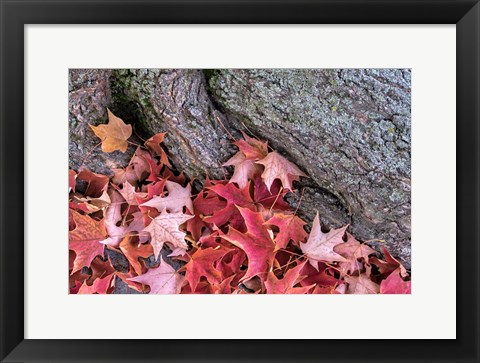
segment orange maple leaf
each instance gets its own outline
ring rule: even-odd
[[[74,251],[76,255],[71,275],[72,274],[80,270],[85,266],[89,267],[94,258],[99,255],[103,255],[104,245],[100,243],[100,240],[104,239],[106,235],[104,224],[104,219],[99,222],[86,215],[83,215],[73,210],[70,210],[71,216],[75,225],[75,229],[69,232],[69,249]]]
[[[112,152],[116,150],[119,150],[124,153],[127,149],[128,145],[127,139],[131,136],[132,132],[132,126],[124,123],[123,120],[116,116],[107,108],[109,121],[107,125],[103,124],[98,126],[89,125],[97,137],[99,137],[102,141],[102,151],[107,152]]]

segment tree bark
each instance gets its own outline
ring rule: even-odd
[[[350,230],[359,240],[383,239],[388,248],[409,267],[410,263],[410,135],[411,131],[410,104],[410,70],[204,70],[183,70],[132,69],[128,70],[99,71],[87,81],[72,81],[81,71],[71,71],[71,82],[82,86],[70,88],[70,164],[74,168],[84,156],[86,147],[77,145],[93,136],[85,127],[87,122],[96,124],[105,121],[101,109],[108,106],[141,134],[148,137],[157,132],[168,132],[165,143],[169,156],[176,167],[201,184],[207,174],[214,178],[223,178],[225,171],[220,165],[237,151],[232,145],[232,137],[240,137],[240,131],[269,142],[272,147],[300,167],[310,177],[300,182],[299,189],[304,192],[300,202],[298,195],[289,195],[288,200],[295,209],[299,205],[299,214],[310,222],[318,209],[324,227],[332,228],[351,223]],[[114,161],[101,159],[89,166],[95,171],[105,171],[106,162],[119,164],[128,162],[129,156],[117,155]],[[72,133],[83,135],[82,140],[72,137]],[[86,96],[79,97],[79,88]],[[381,243],[371,242],[377,248]]]
[[[77,170],[83,166],[95,172],[111,175],[111,169],[124,166],[132,156],[134,150],[130,149],[124,154],[118,151],[111,153],[103,153],[99,145],[99,140],[93,133],[88,124],[95,125],[106,123],[108,118],[107,113],[107,107],[112,107],[112,100],[110,82],[112,71],[100,69],[73,69],[69,71],[69,164],[70,168]]]

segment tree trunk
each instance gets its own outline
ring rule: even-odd
[[[87,123],[97,124],[105,121],[104,107],[108,106],[128,123],[132,123],[138,133],[149,136],[157,132],[168,132],[165,143],[169,156],[176,167],[201,183],[207,174],[214,178],[223,178],[225,170],[220,166],[237,151],[231,142],[233,137],[240,137],[241,130],[262,140],[267,140],[272,147],[300,167],[309,177],[300,183],[299,188],[303,193],[299,208],[300,215],[311,222],[318,209],[324,226],[331,228],[351,223],[350,231],[359,239],[365,241],[376,239],[384,240],[387,247],[409,267],[410,263],[410,132],[410,70],[398,70],[181,70],[132,69],[108,71],[70,71],[71,83],[77,85],[70,90],[70,165],[75,168],[84,157],[87,147],[78,145],[95,139],[86,128]],[[105,172],[105,165],[127,163],[130,156],[116,155],[86,165],[96,171]],[[299,202],[299,196],[290,195],[287,200],[296,208]],[[88,75],[80,83],[78,74]],[[370,242],[375,248],[380,243]]]

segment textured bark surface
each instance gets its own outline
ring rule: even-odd
[[[118,151],[109,154],[103,153],[99,147],[94,148],[100,141],[93,133],[88,124],[97,125],[107,122],[107,107],[111,107],[112,102],[110,84],[111,70],[94,69],[82,70],[71,69],[69,73],[69,166],[77,171],[82,165],[87,168],[93,171],[109,175],[111,167],[121,167],[130,159],[133,153],[131,149],[125,154]]]
[[[223,178],[225,170],[219,166],[236,151],[231,142],[231,136],[240,137],[240,130],[269,142],[271,146],[299,166],[311,178],[303,180],[299,187],[303,192],[298,213],[311,222],[317,209],[322,217],[322,224],[329,228],[351,223],[351,232],[360,240],[384,239],[387,246],[409,266],[410,256],[410,70],[154,70],[134,70],[70,71],[70,165],[76,169],[92,143],[98,143],[85,124],[106,122],[105,106],[109,107],[145,137],[157,132],[168,132],[165,143],[169,156],[176,167],[201,183],[207,174],[215,178]],[[125,165],[131,156],[110,155],[105,159],[100,154],[88,165],[92,170],[104,172],[112,163]],[[294,207],[298,206],[299,196],[292,195],[287,198]]]
[[[175,166],[186,173],[189,177],[204,180],[206,173],[215,178],[224,178],[221,164],[236,151],[218,119],[227,124],[224,117],[213,105],[209,97],[203,72],[198,70],[170,70],[141,69],[137,70],[114,70],[114,97],[119,106],[123,103],[133,102],[138,105],[138,113],[142,114],[139,125],[147,136],[157,132],[168,132],[165,142],[170,158]]]

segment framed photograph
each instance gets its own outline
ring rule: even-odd
[[[69,69],[69,290],[71,294],[371,294],[411,294],[411,289],[410,202],[411,69],[141,69]]]
[[[480,6],[477,1],[400,2],[221,2],[115,1],[2,2],[1,134],[1,360],[7,362],[30,361],[440,361],[478,362],[478,279],[478,160],[480,64]]]

